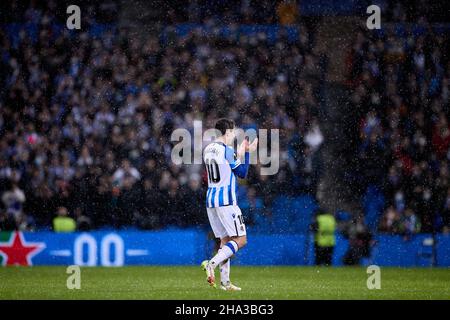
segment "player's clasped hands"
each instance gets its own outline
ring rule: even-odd
[[[258,138],[255,138],[253,142],[252,141],[251,145],[247,139],[245,141],[247,142],[246,147],[246,151],[249,152],[254,152],[256,150],[258,142]]]
[[[243,140],[238,149],[238,153],[239,157],[243,156],[245,152],[253,152],[256,150],[258,141],[258,138],[255,138],[253,142],[251,144],[247,138]]]

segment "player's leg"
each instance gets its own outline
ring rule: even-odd
[[[217,253],[207,264],[207,270],[210,270],[210,274],[213,273],[215,268],[220,265],[225,267],[223,278],[227,279],[227,271],[229,279],[229,260],[240,248],[244,247],[247,242],[246,234],[246,230],[241,211],[238,206],[227,206],[225,207],[221,207],[215,208],[215,215],[214,219],[219,218],[221,225],[221,229],[224,229],[226,236],[220,237],[222,246]],[[228,282],[224,285],[226,286],[220,285],[223,290],[237,291],[241,289]]]
[[[226,241],[216,255],[210,261],[213,268],[217,267],[219,265],[223,262],[232,257],[240,248],[244,247],[247,242],[245,225],[243,221],[242,214],[238,206],[228,206],[216,208],[217,215],[221,222],[230,240]]]
[[[221,280],[220,287],[222,290],[229,291],[241,291],[241,288],[233,284],[230,279],[231,265],[231,258],[228,258],[228,259],[220,264]],[[242,237],[237,237],[229,238],[230,240],[227,239],[226,243],[232,240],[236,242],[238,244],[239,248],[242,248],[246,243],[246,236],[240,236]]]
[[[225,228],[222,226],[222,222],[219,218],[215,208],[207,208],[208,218],[212,229],[214,233],[215,237],[222,239],[227,237]],[[206,260],[202,262],[201,266],[206,273],[207,277],[207,281],[210,285],[215,287],[215,275],[214,270],[215,268],[211,265],[210,260]],[[220,248],[218,252],[222,251]]]
[[[229,258],[219,264],[221,282],[220,285],[221,289],[228,291],[239,291],[242,289],[231,284],[230,277],[230,269],[231,259]],[[211,285],[210,276],[212,274],[214,274],[214,269],[210,265],[208,259],[202,263],[203,270],[207,271],[207,280]],[[219,250],[221,250],[226,243],[232,239],[227,236],[223,238],[222,237]],[[214,286],[216,285],[211,284]]]
[[[237,243],[240,250],[241,249],[247,244],[247,237],[246,235],[242,235],[244,236],[231,237],[231,240]]]
[[[211,264],[213,268],[215,268],[230,258],[238,251],[239,247],[238,243],[234,240],[230,239],[230,240],[225,242],[222,247],[218,250],[217,254],[210,260],[210,264]]]
[[[230,264],[231,260],[230,258],[226,260],[219,264],[219,268],[221,277],[221,284],[225,284],[230,282]],[[231,240],[231,238],[227,236],[221,239],[220,248],[220,249],[224,247],[222,246],[225,246],[227,242]]]
[[[229,258],[220,264],[219,266],[221,278],[221,284],[226,284],[230,282],[230,274],[231,268],[230,270],[231,264],[231,259]]]

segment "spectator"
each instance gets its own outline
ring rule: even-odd
[[[0,211],[0,231],[10,231],[17,230],[18,228],[15,220],[13,216],[9,214],[4,211]]]
[[[113,183],[121,187],[123,186],[125,180],[129,180],[127,182],[132,185],[138,180],[140,179],[140,174],[138,170],[136,168],[132,167],[129,160],[125,159],[122,163],[121,167],[114,172],[113,179]]]
[[[387,210],[383,216],[380,225],[378,229],[381,232],[385,233],[396,234],[400,233],[401,228],[400,226],[400,222],[401,216],[397,210],[392,206],[387,209]]]
[[[441,225],[437,222],[446,220],[446,195],[449,182],[448,167],[449,163],[450,131],[448,123],[448,79],[450,75],[449,56],[444,53],[448,35],[436,32],[421,16],[420,23],[424,31],[415,33],[408,29],[404,35],[388,31],[382,35],[368,34],[360,31],[356,36],[350,57],[349,84],[353,93],[351,102],[355,110],[360,111],[360,153],[358,159],[361,180],[364,187],[371,185],[382,187],[386,201],[386,206],[384,214],[379,225],[380,231],[409,237],[418,232],[438,232]],[[407,19],[402,5],[393,8],[393,18],[403,20]]]
[[[10,188],[2,194],[2,200],[7,212],[12,215],[16,220],[22,215],[23,207],[26,198],[24,193],[19,187],[16,182],[10,181]]]
[[[442,218],[443,218],[443,232],[447,234],[450,233],[450,188],[449,188],[444,202]]]
[[[298,8],[295,0],[284,0],[279,2],[277,6],[277,11],[279,22],[284,25],[290,25],[296,23],[297,18],[298,14]]]
[[[142,200],[140,203],[139,213],[140,215],[139,223],[140,222],[139,226],[144,229],[158,229],[162,227],[160,220],[163,213],[164,207],[164,203],[162,202],[161,195],[157,187],[153,184],[153,180],[149,178],[144,180],[144,185],[142,191]]]
[[[359,265],[362,258],[366,257],[370,257],[370,250],[372,243],[372,236],[370,232],[365,224],[362,216],[357,216],[354,223],[350,224],[348,229],[344,235],[349,239],[349,248],[344,256],[343,261],[344,265]]]
[[[324,211],[320,209],[317,213],[315,220],[316,221],[312,224],[312,228],[315,233],[315,261],[316,265],[332,266],[332,262],[333,254],[336,243],[335,235],[336,227],[336,222],[335,217],[331,214]]]
[[[119,224],[117,227],[126,225],[126,224],[134,222],[137,215],[138,208],[140,199],[140,194],[138,189],[134,187],[135,180],[133,176],[128,176],[123,179],[122,186],[117,202],[117,210],[116,212],[117,216],[116,218]]]
[[[54,232],[74,232],[76,229],[76,223],[74,219],[70,217],[69,216],[68,210],[64,207],[59,207],[57,211],[57,215],[53,220],[53,228]]]
[[[411,238],[411,236],[419,232],[421,227],[420,228],[420,223],[416,215],[413,210],[408,208],[405,212],[405,213],[401,220],[401,232],[404,236],[407,239]]]
[[[187,227],[204,221],[203,200],[205,185],[202,180],[186,178],[204,176],[204,166],[172,166],[170,136],[174,128],[193,130],[193,120],[203,121],[205,130],[219,117],[228,116],[246,128],[283,129],[280,145],[283,149],[298,131],[298,143],[294,153],[280,150],[283,157],[279,174],[275,179],[258,175],[253,168],[249,174],[256,191],[247,193],[270,204],[275,195],[272,190],[294,195],[304,192],[315,194],[320,169],[319,152],[323,139],[318,116],[319,110],[318,88],[322,70],[318,67],[320,58],[314,52],[309,26],[292,25],[299,41],[292,40],[282,27],[275,40],[261,33],[241,37],[240,31],[234,29],[226,39],[221,34],[192,31],[185,36],[175,34],[171,25],[159,35],[151,34],[137,40],[130,31],[118,27],[115,14],[89,16],[85,31],[74,34],[59,32],[58,25],[66,22],[47,14],[46,3],[17,11],[12,18],[25,36],[17,38],[6,29],[0,31],[0,49],[5,67],[1,77],[0,106],[0,146],[5,151],[0,160],[0,179],[13,179],[22,187],[26,202],[19,202],[30,226],[46,227],[52,224],[52,214],[60,205],[75,213],[79,209],[86,224],[96,228],[111,224],[118,227],[131,225],[147,228],[157,228],[172,225]],[[196,16],[202,24],[207,21],[212,30],[229,21],[251,23],[272,23],[276,21],[276,4],[269,1],[233,6],[223,20],[212,18],[206,7],[195,5],[180,8],[181,16],[191,19]],[[112,28],[98,37],[88,29],[98,19],[107,20]],[[290,8],[283,15],[289,24],[292,20]],[[297,187],[291,188],[296,173]],[[35,27],[37,34],[27,32]],[[174,20],[183,19],[175,13]],[[184,14],[184,10],[196,11]]]
[[[81,209],[79,207],[75,209],[74,214],[76,218],[76,229],[79,231],[84,231],[82,232],[88,231],[92,229],[92,222],[90,218],[84,215]]]
[[[205,200],[204,190],[201,187],[201,179],[200,175],[196,174],[192,174],[189,179],[188,185],[184,189],[183,202],[186,206],[185,210],[190,211],[192,219],[192,224],[200,226],[207,224],[207,219],[204,213],[204,208],[203,204]]]

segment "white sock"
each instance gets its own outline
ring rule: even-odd
[[[238,251],[238,246],[236,242],[231,240],[220,249],[219,250],[215,256],[210,260],[210,264],[215,268],[220,264],[231,257],[232,256]]]
[[[232,259],[227,259],[227,260],[221,263],[219,267],[220,268],[221,282],[223,284],[227,284],[230,280],[230,260]]]

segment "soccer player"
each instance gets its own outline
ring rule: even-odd
[[[207,212],[211,227],[215,235],[221,241],[220,248],[215,256],[210,260],[205,260],[201,265],[207,275],[207,281],[211,286],[216,287],[215,278],[215,268],[219,265],[221,282],[220,288],[227,291],[238,291],[242,289],[230,283],[230,258],[247,244],[246,230],[241,211],[237,204],[237,185],[236,177],[245,178],[248,173],[250,153],[256,150],[258,141],[257,137],[251,144],[246,138],[239,147],[236,154],[231,146],[235,139],[235,126],[234,121],[227,119],[219,119],[215,127],[221,135],[204,149],[203,158],[206,166],[208,177],[208,188],[206,196],[206,202]],[[240,162],[243,157],[245,162]]]

